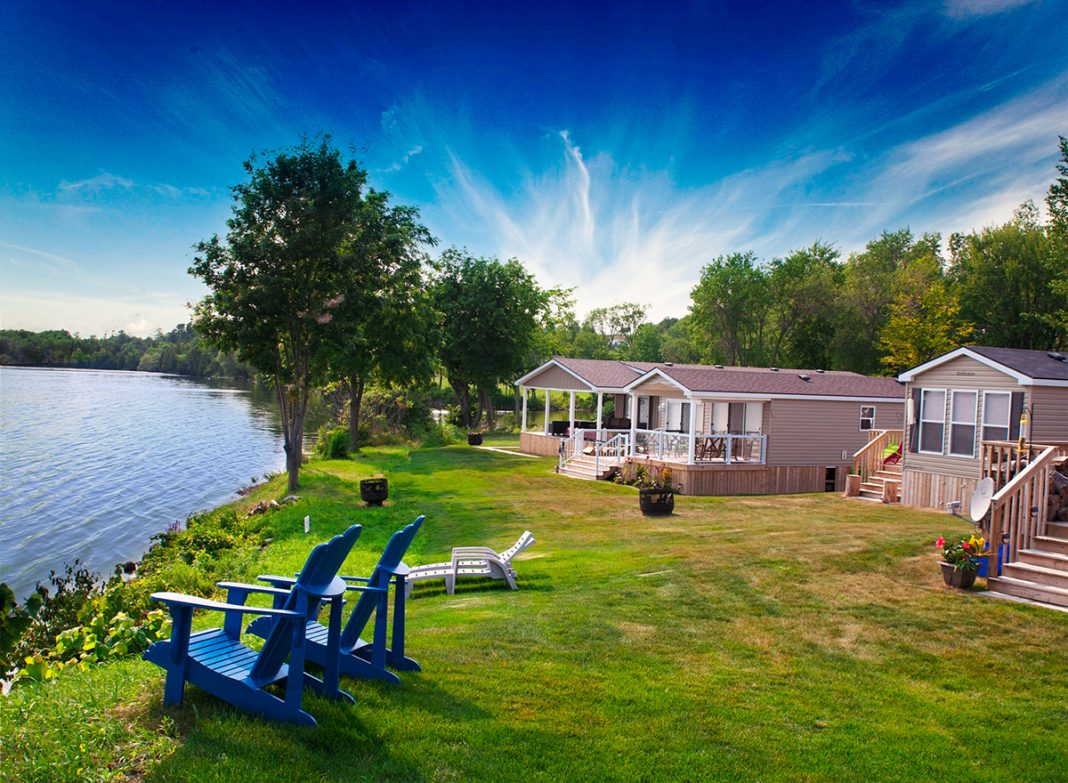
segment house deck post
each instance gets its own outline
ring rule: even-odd
[[[599,444],[602,438],[602,428],[603,424],[602,420],[603,400],[603,392],[599,391],[597,397],[596,422],[596,440]]]
[[[521,429],[521,433],[527,431],[528,411],[528,395],[529,391],[528,387],[524,386],[522,387],[522,410]]]
[[[635,393],[630,393],[630,431],[628,449],[628,455],[632,457],[635,453],[635,449],[637,424],[638,399]]]
[[[549,425],[550,409],[550,397],[551,391],[547,388],[545,391],[545,407],[544,411],[543,434],[548,435],[550,429]]]
[[[695,463],[696,420],[697,419],[696,410],[697,404],[695,400],[691,399],[689,405],[689,417],[688,428],[689,432],[688,443],[688,451],[687,464],[692,465]]]
[[[570,391],[569,410],[569,434],[573,434],[575,426],[576,391]]]

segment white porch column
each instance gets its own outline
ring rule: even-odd
[[[595,415],[596,417],[596,438],[597,442],[601,442],[602,432],[602,419],[603,397],[603,392],[599,391],[597,397],[597,406]]]
[[[550,427],[549,426],[550,404],[550,397],[551,391],[548,389],[545,390],[545,404],[543,428],[543,434],[548,435]]]
[[[529,389],[523,385],[522,390],[522,410],[521,429],[521,433],[526,432],[527,428],[528,414],[528,395]]]
[[[569,433],[573,433],[575,426],[576,391],[570,391],[569,410]]]
[[[629,455],[633,456],[635,452],[637,421],[638,399],[635,393],[629,394],[630,408],[630,430],[628,450]]]
[[[697,419],[696,402],[691,398],[689,401],[689,428],[688,457],[687,462],[692,466],[695,462],[696,423]]]

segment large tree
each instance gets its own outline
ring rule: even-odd
[[[517,259],[502,262],[496,259],[472,257],[467,251],[450,248],[442,253],[439,273],[432,290],[435,308],[441,314],[442,340],[441,360],[460,408],[464,423],[469,429],[479,426],[484,411],[488,426],[494,426],[493,392],[501,382],[511,381],[526,368],[524,364],[535,342],[539,320],[550,299]],[[477,395],[477,408],[473,409],[471,395],[473,388]]]
[[[389,193],[371,191],[362,200],[356,229],[342,250],[355,277],[331,324],[331,339],[329,345],[329,376],[343,382],[349,392],[349,431],[350,449],[359,449],[359,429],[364,391],[371,378],[388,385],[402,385],[429,380],[433,373],[437,342],[437,326],[435,314],[431,308],[424,278],[425,246],[435,244],[430,232],[418,222],[418,209],[408,206],[389,206]]]
[[[700,280],[691,293],[692,301],[690,308],[692,328],[700,343],[701,360],[736,365],[759,365],[765,360],[765,329],[768,315],[769,291],[767,278],[752,252],[739,253],[719,257],[702,269]]]
[[[291,149],[249,159],[244,165],[249,180],[232,188],[234,201],[225,242],[216,235],[197,244],[195,260],[189,271],[207,285],[211,291],[195,308],[195,327],[222,348],[235,350],[239,357],[273,379],[279,403],[290,492],[298,488],[305,418],[310,391],[323,378],[330,346],[338,327],[330,324],[353,291],[361,289],[348,246],[358,234],[366,172],[353,160],[344,160],[326,135],[316,140],[306,139]]]
[[[841,269],[837,260],[839,253],[832,245],[818,241],[807,248],[793,251],[784,258],[772,260],[768,274],[768,295],[771,315],[769,327],[769,361],[771,365],[789,364],[793,366],[828,367],[828,360],[814,357],[806,340],[813,333],[829,333],[834,313],[834,295],[838,288]]]
[[[1051,276],[1051,291],[1056,299],[1052,311],[1044,318],[1058,338],[1049,346],[1058,350],[1068,349],[1068,139],[1060,135],[1059,140],[1060,158],[1056,166],[1059,175],[1050,186],[1047,194],[1046,203],[1049,214],[1047,230],[1049,242],[1046,257],[1046,264]]]

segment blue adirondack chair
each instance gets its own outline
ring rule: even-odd
[[[142,657],[167,671],[164,702],[171,705],[181,703],[187,681],[244,710],[267,718],[314,726],[315,718],[301,709],[302,691],[305,685],[328,696],[353,699],[337,689],[337,666],[329,667],[322,682],[303,671],[306,651],[305,629],[309,619],[316,616],[323,601],[329,601],[334,624],[340,626],[341,606],[346,584],[336,575],[363,528],[358,524],[313,549],[299,577],[285,590],[235,583],[219,583],[229,590],[227,603],[167,592],[152,594],[152,599],[167,604],[173,620],[171,640],[154,643]],[[259,652],[240,643],[243,614],[261,614],[272,621],[272,628]],[[225,613],[224,627],[191,633],[193,609],[219,610]],[[276,605],[270,609],[242,605],[250,592],[271,593]],[[285,684],[284,701],[266,690],[267,686]],[[337,632],[327,643],[337,651],[341,641]]]
[[[337,660],[341,673],[352,677],[372,679],[398,684],[400,680],[387,666],[399,671],[420,671],[419,663],[405,655],[405,577],[410,569],[402,559],[424,520],[422,514],[412,523],[397,532],[391,537],[370,577],[340,577],[347,582],[364,584],[349,584],[346,589],[362,593],[340,634],[340,660],[331,651],[330,636],[334,625],[324,626],[313,618],[306,625],[306,658],[326,668]],[[249,627],[249,632],[265,637],[276,623],[276,619],[268,616],[256,619]],[[388,616],[388,590],[391,579],[395,582],[392,638],[387,640]],[[293,579],[274,576],[259,577],[280,589],[293,583]],[[373,640],[368,642],[360,638],[372,614],[376,616]]]

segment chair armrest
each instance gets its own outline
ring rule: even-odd
[[[187,606],[191,608],[248,614],[257,614],[297,619],[301,619],[302,615],[298,612],[260,607],[231,604],[187,595],[169,592],[153,593],[150,598],[171,605]]]
[[[296,583],[296,579],[297,578],[266,574],[267,575],[258,575],[257,579],[261,581],[267,582],[275,586],[285,585],[291,587]]]
[[[223,589],[237,589],[246,592],[250,592],[287,597],[291,594],[291,590],[234,582],[225,581],[216,583],[216,587]]]
[[[367,592],[384,593],[388,592],[388,588],[382,588],[366,586],[357,586],[352,585],[346,586],[346,590],[354,591]]]
[[[487,547],[474,546],[470,547],[455,547],[452,551],[453,556],[459,555],[470,556],[487,556],[500,557],[497,552]]]
[[[344,576],[343,574],[340,578],[346,581],[353,581],[366,582],[371,581],[369,577]]]

